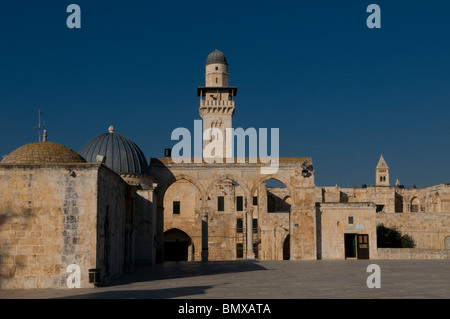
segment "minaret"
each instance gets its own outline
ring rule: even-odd
[[[389,168],[384,159],[382,153],[381,155],[378,164],[376,168],[376,186],[390,186],[389,181]]]
[[[226,128],[232,128],[232,118],[235,108],[235,103],[234,98],[237,92],[237,87],[230,87],[229,83],[228,64],[225,55],[217,49],[209,54],[206,61],[205,86],[199,87],[197,89],[198,96],[200,97],[200,105],[199,112],[203,122],[203,132],[210,128],[218,128],[222,133],[224,149],[223,150],[223,157],[226,157],[227,152]],[[203,147],[210,143],[213,137],[209,140],[204,140]]]

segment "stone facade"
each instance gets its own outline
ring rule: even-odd
[[[73,269],[68,272],[68,265],[77,265],[80,270],[80,287],[93,287],[95,283],[90,278],[89,274],[92,269],[98,270],[100,282],[108,282],[121,276],[124,271],[132,271],[137,263],[154,263],[155,215],[153,190],[131,185],[120,176],[101,163],[86,163],[79,157],[71,157],[68,151],[62,146],[56,146],[52,143],[42,142],[27,146],[25,151],[19,150],[20,156],[13,152],[8,158],[11,162],[7,161],[0,163],[0,285],[1,289],[20,288],[67,288],[67,280]],[[35,156],[29,156],[29,149],[38,150]],[[40,157],[48,151],[44,157],[51,157],[48,161]],[[70,163],[56,163],[63,159]],[[58,161],[51,161],[54,154]],[[20,164],[15,164],[12,158],[16,159]]]
[[[395,226],[404,234],[409,234],[415,240],[417,249],[431,249],[450,250],[450,213],[427,213],[423,212],[421,213],[379,214],[376,215],[377,224],[383,224],[387,227]]]
[[[139,265],[172,260],[295,260],[377,258],[447,258],[450,247],[450,183],[424,188],[405,188],[397,182],[395,186],[390,186],[388,166],[382,155],[375,169],[375,185],[356,188],[327,187],[315,186],[313,161],[310,157],[279,158],[276,172],[268,173],[264,170],[270,165],[254,159],[229,157],[222,162],[216,161],[231,150],[226,143],[220,158],[185,159],[180,163],[169,158],[151,158],[149,165],[136,144],[109,128],[109,132],[91,140],[83,150],[90,158],[90,164],[81,156],[61,145],[48,142],[33,143],[19,148],[0,163],[0,288],[67,288],[68,265],[75,264],[81,268],[81,287],[92,287],[96,284],[89,279],[89,269],[97,269],[102,282],[109,282]],[[205,86],[196,88],[200,101],[199,112],[203,121],[203,129],[218,128],[225,137],[225,130],[232,127],[237,87],[229,87],[228,63],[222,52],[216,50],[208,56],[205,77]],[[417,250],[377,250],[376,225],[396,226],[416,240]],[[104,144],[132,146],[102,152]],[[114,170],[107,163],[119,164],[120,171]],[[284,186],[269,185],[274,179]]]
[[[375,224],[376,220],[375,207],[374,203],[317,203],[317,210],[316,218],[317,228],[317,235],[318,259],[334,259],[357,258],[359,253],[346,252],[347,245],[350,245],[352,249],[359,249],[362,245],[369,249],[367,258],[377,258],[377,241]],[[368,237],[368,242],[362,237],[359,235],[364,235]],[[359,243],[360,238],[364,239]],[[345,243],[350,240],[352,242]]]
[[[81,287],[89,287],[88,270],[95,268],[110,269],[101,277],[105,279],[114,278],[122,274],[123,268],[117,267],[124,259],[124,237],[125,183],[97,164],[60,165],[54,166],[0,165],[0,214],[1,262],[0,267],[2,279],[0,283],[2,288],[35,288],[66,287],[67,265],[76,264],[81,267]],[[110,216],[109,236],[114,239],[109,244],[109,256],[106,265],[103,252],[105,234],[101,232],[105,214]],[[98,220],[101,224],[97,225]]]
[[[314,233],[315,229],[314,218],[315,210],[314,205],[315,195],[314,175],[302,176],[302,167],[305,162],[311,162],[310,158],[288,158],[280,160],[278,173],[270,175],[261,174],[261,163],[222,164],[194,163],[175,163],[169,158],[151,159],[150,172],[159,185],[157,189],[159,207],[157,215],[160,219],[157,223],[162,231],[159,235],[160,241],[158,257],[163,260],[164,233],[175,228],[188,235],[194,246],[192,260],[201,260],[207,256],[208,260],[252,259],[262,251],[265,259],[274,259],[274,249],[266,250],[263,246],[273,244],[260,238],[273,235],[274,229],[292,229],[292,235],[300,240],[290,241],[290,254],[292,259],[315,259]],[[283,213],[288,217],[281,218],[275,213],[267,213],[267,192],[264,182],[271,179],[278,180],[286,186],[286,196],[292,199],[292,205],[287,204],[290,210]],[[284,239],[279,244],[278,250],[282,252]],[[178,211],[174,214],[174,207],[180,207]]]

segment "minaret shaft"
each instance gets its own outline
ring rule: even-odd
[[[235,103],[234,98],[236,95],[237,87],[229,87],[228,63],[223,53],[217,49],[208,56],[205,69],[205,86],[196,88],[200,99],[199,113],[203,121],[203,131],[204,135],[207,130],[214,133],[214,129],[219,129],[224,147],[220,157],[225,157],[227,153],[227,146],[231,146],[226,139],[226,128],[232,128],[232,119],[235,108]],[[210,139],[205,139],[203,143],[203,148],[215,139],[213,135]]]

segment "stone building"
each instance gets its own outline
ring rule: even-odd
[[[296,260],[378,258],[430,258],[442,258],[450,248],[450,183],[425,188],[405,187],[398,182],[390,186],[389,168],[382,155],[375,169],[375,184],[358,188],[324,187],[315,185],[313,160],[309,157],[277,158],[277,170],[268,173],[265,169],[272,164],[260,158],[232,156],[221,162],[222,157],[231,153],[233,146],[225,131],[231,127],[236,108],[237,87],[229,85],[228,61],[223,53],[217,49],[207,57],[205,71],[205,86],[196,87],[199,98],[199,113],[203,121],[204,147],[220,135],[204,135],[209,130],[215,129],[223,136],[223,149],[209,158],[187,158],[181,161],[173,159],[168,149],[165,157],[147,159],[137,145],[111,127],[104,133],[88,141],[78,154],[62,145],[46,141],[24,145],[6,156],[0,164],[0,288],[67,288],[68,266],[74,264],[80,267],[81,287],[92,287],[98,282],[108,282],[139,265],[165,261],[236,260]],[[382,223],[387,226],[394,226],[413,237],[417,246],[417,250],[389,251],[378,248],[376,226]],[[90,274],[99,274],[95,280]]]
[[[136,167],[134,163],[146,164],[146,160],[139,157],[142,153],[127,151],[132,142],[110,130],[107,142],[99,138],[91,140],[82,151],[89,159],[92,152],[103,155],[88,162],[81,156],[63,145],[46,141],[24,145],[5,157],[0,164],[0,288],[67,288],[68,266],[73,264],[80,267],[80,287],[92,287],[98,281],[107,282],[121,276],[124,271],[132,271],[136,263],[154,263],[153,245],[155,233],[152,208],[153,188],[151,179],[144,174],[149,166]],[[95,149],[101,143],[102,150]],[[121,170],[115,171],[109,167]]]
[[[163,232],[158,258],[162,260],[182,259],[186,260],[263,259],[289,259],[294,260],[317,259],[378,258],[376,225],[382,223],[388,226],[394,226],[414,237],[418,248],[443,250],[450,248],[450,226],[449,222],[450,202],[449,185],[444,184],[422,189],[404,187],[398,183],[390,187],[389,168],[382,154],[375,169],[375,184],[371,186],[364,185],[360,188],[319,187],[314,184],[314,172],[311,158],[279,158],[280,165],[276,174],[259,174],[260,163],[249,163],[248,158],[243,164],[235,157],[231,163],[175,163],[171,158],[151,159],[150,172],[158,182],[158,229]],[[216,126],[225,136],[225,130],[231,126],[236,107],[235,102],[237,87],[229,86],[228,60],[217,48],[206,58],[205,85],[197,88],[200,99],[199,112],[203,120],[203,131]],[[268,187],[264,182],[274,179],[282,183],[283,187]],[[420,222],[416,222],[417,216],[416,212],[420,212]]]
[[[441,250],[450,250],[450,184],[442,184],[424,188],[410,187],[405,187],[397,181],[395,186],[389,185],[389,169],[382,155],[376,168],[376,185],[372,186],[364,185],[360,188],[321,187],[317,187],[316,199],[317,203],[338,202],[343,204],[347,203],[370,202],[375,205],[376,224],[383,224],[389,227],[396,227],[403,233],[411,235],[415,241],[417,248]]]

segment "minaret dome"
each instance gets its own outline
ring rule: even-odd
[[[228,67],[228,63],[226,58],[223,52],[221,52],[216,46],[216,49],[208,55],[206,63],[205,86],[210,87],[228,87],[229,83]]]

